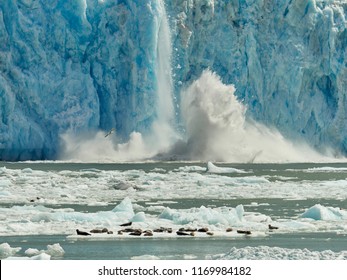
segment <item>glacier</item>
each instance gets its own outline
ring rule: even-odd
[[[76,135],[85,139],[92,135],[115,128],[118,144],[129,141],[139,133],[146,140],[171,143],[175,133],[184,139],[186,132],[182,101],[187,90],[207,69],[219,76],[222,83],[235,86],[235,96],[244,107],[245,118],[277,130],[286,138],[296,142],[304,141],[319,150],[333,149],[335,155],[347,156],[347,103],[346,99],[347,77],[347,23],[346,18],[347,2],[342,0],[165,0],[1,0],[0,5],[0,160],[22,160],[57,159],[65,148],[62,134]],[[162,143],[161,149],[168,148]]]

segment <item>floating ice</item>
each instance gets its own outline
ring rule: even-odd
[[[46,253],[53,257],[62,257],[65,253],[64,249],[61,247],[59,243],[58,243],[51,245],[47,245],[47,250],[44,252]]]
[[[130,259],[135,260],[159,260],[161,259],[157,256],[151,255],[143,255],[139,256],[134,256]]]
[[[59,243],[58,243],[51,245],[47,245],[47,250],[41,250],[30,248],[29,248],[23,253],[28,256],[35,256],[39,255],[43,253],[50,255],[52,257],[62,257],[65,253],[64,249],[61,247]]]
[[[224,167],[219,167],[215,165],[212,162],[208,162],[207,165],[207,172],[212,173],[247,173],[243,170],[237,169],[236,168]]]
[[[263,168],[269,165],[253,165],[252,175],[240,173],[235,176],[205,172],[206,168],[194,165],[190,168],[184,163],[160,163],[157,167],[163,167],[168,172],[162,173],[152,172],[153,164],[139,164],[113,165],[89,165],[86,167],[95,167],[102,172],[86,171],[79,167],[75,171],[75,164],[71,165],[72,170],[60,171],[61,166],[70,166],[45,162],[44,171],[36,170],[37,166],[19,163],[19,169],[7,168],[0,180],[4,182],[0,189],[2,207],[0,207],[0,235],[5,236],[16,235],[65,234],[70,235],[75,233],[76,228],[87,231],[96,228],[107,228],[115,232],[120,224],[131,221],[146,228],[154,228],[164,226],[175,228],[182,224],[194,226],[213,226],[216,232],[222,232],[226,225],[233,224],[265,233],[270,222],[280,226],[280,232],[294,232],[337,231],[343,233],[347,232],[347,225],[340,220],[347,220],[345,210],[324,206],[316,206],[301,217],[296,213],[304,213],[303,208],[293,209],[293,216],[279,222],[270,215],[272,211],[256,213],[249,212],[249,203],[264,199],[292,199],[296,200],[311,199],[326,199],[341,201],[346,199],[347,180],[331,180],[331,175],[327,176],[327,180],[308,180],[305,173],[298,173],[298,180],[288,181],[276,180],[276,172],[292,174],[287,170],[282,170],[282,165],[278,166],[280,171],[271,170],[271,176],[265,178]],[[247,199],[244,209],[239,206],[235,208],[214,206],[215,202],[222,203],[230,199]],[[115,182],[125,182],[139,187],[122,190],[114,188]],[[260,202],[251,204],[253,211],[255,206],[272,210],[272,204],[265,208]],[[23,167],[31,166],[32,173],[23,173]],[[189,201],[198,201],[203,200],[202,204],[192,206]],[[166,208],[169,203],[176,203],[171,207],[176,209]],[[338,177],[340,173],[331,173]],[[206,199],[212,203],[206,205]]]
[[[347,168],[345,167],[333,167],[325,166],[327,167],[322,167],[310,168],[306,170],[304,170],[304,172],[308,172],[312,173],[319,172],[347,172]]]
[[[0,188],[7,187],[10,185],[11,185],[11,181],[7,179],[1,179],[0,182]]]
[[[342,210],[338,208],[332,207],[326,207],[319,204],[316,204],[304,212],[300,217],[304,218],[308,218],[316,220],[332,221],[337,220],[346,220],[347,218],[347,212],[346,210]]]
[[[130,220],[130,221],[135,222],[144,222],[146,221],[146,217],[144,212],[139,212],[133,216]]]
[[[31,256],[35,256],[40,254],[40,250],[31,248],[26,249],[24,253],[26,254],[24,255]]]
[[[130,198],[127,197],[123,199],[120,204],[119,204],[111,211],[116,212],[122,212],[126,214],[132,215],[133,217],[134,213],[132,205]]]
[[[45,253],[40,253],[40,254],[35,256],[29,257],[9,257],[5,259],[7,260],[50,260],[51,258],[51,256]]]
[[[205,167],[197,166],[183,166],[185,167],[180,167],[174,171],[189,172],[206,172],[206,168]]]
[[[199,208],[193,208],[186,211],[178,210],[174,210],[167,207],[159,216],[159,218],[164,219],[171,220],[174,224],[178,224],[182,225],[191,223],[195,222],[202,225],[216,225],[220,224],[225,226],[232,225],[239,225],[242,223],[244,210],[242,205],[238,205],[235,209],[229,209],[225,208],[219,209],[213,209],[202,206]]]
[[[244,248],[237,248],[233,247],[228,253],[219,255],[209,256],[208,259],[219,260],[347,260],[347,251],[335,252],[329,250],[321,251],[311,251],[307,249],[290,249],[284,248],[263,246],[255,247],[250,247],[248,246]]]
[[[16,248],[11,247],[8,243],[4,243],[0,244],[0,259],[8,258],[9,257],[14,255],[21,250],[21,247],[14,247]]]

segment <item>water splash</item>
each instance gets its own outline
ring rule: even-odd
[[[303,143],[293,143],[287,140],[276,130],[246,118],[246,107],[240,102],[236,98],[234,94],[235,90],[234,85],[224,85],[218,76],[207,69],[202,73],[201,77],[190,85],[181,95],[182,104],[181,104],[183,120],[186,128],[186,139],[177,146],[174,152],[194,160],[206,160],[237,162],[284,162],[321,161],[327,158],[312,150]]]

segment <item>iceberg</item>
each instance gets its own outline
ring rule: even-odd
[[[3,243],[1,244],[0,245],[0,259],[6,258],[14,255],[21,250],[21,247],[14,247],[16,248],[11,247],[8,243]]]
[[[343,220],[347,219],[347,213],[346,211],[339,208],[331,207],[326,207],[319,204],[316,204],[304,212],[300,217],[303,218],[309,218],[315,220],[332,221],[339,220]]]
[[[24,252],[25,254],[26,255],[30,257],[38,256],[42,254],[46,254],[50,256],[51,257],[62,257],[65,253],[64,249],[61,247],[59,243],[58,243],[51,245],[47,245],[47,250],[39,250],[37,249],[29,248]]]
[[[207,172],[212,173],[222,174],[223,173],[247,173],[243,170],[237,169],[236,168],[224,167],[219,167],[215,165],[211,162],[208,162],[207,165]]]
[[[22,160],[57,159],[70,154],[77,155],[66,140],[85,142],[114,129],[114,133],[107,138],[107,144],[120,153],[103,152],[116,162],[118,154],[125,161],[124,150],[135,149],[131,143],[136,142],[144,146],[143,158],[168,153],[179,139],[190,140],[188,149],[197,146],[191,141],[198,141],[197,147],[201,148],[200,138],[187,134],[187,118],[185,110],[187,89],[208,70],[220,77],[221,84],[232,86],[240,110],[237,114],[260,125],[275,130],[285,138],[297,143],[305,142],[321,152],[331,151],[332,156],[347,156],[346,104],[347,60],[346,2],[338,0],[299,0],[267,1],[232,0],[228,1],[200,0],[147,0],[139,1],[79,0],[63,1],[3,0],[0,4],[0,160]],[[266,151],[257,147],[231,161],[250,162]],[[204,160],[225,160],[217,150],[217,155]],[[214,87],[209,85],[205,91],[213,93]],[[198,149],[189,154],[195,160]],[[228,141],[224,138],[220,146],[226,145]],[[140,160],[132,155],[129,160]]]

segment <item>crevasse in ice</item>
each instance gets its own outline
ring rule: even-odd
[[[168,124],[183,134],[180,106],[181,92],[200,76],[204,70],[209,69],[220,77],[223,83],[236,85],[235,95],[247,108],[247,117],[279,130],[284,136],[293,139],[304,139],[318,149],[333,147],[337,153],[347,154],[346,104],[347,60],[346,2],[337,0],[285,0],[281,1],[269,0],[167,0],[120,0],[116,1],[104,0],[2,0],[0,4],[0,159],[20,160],[25,159],[55,159],[62,148],[61,135],[68,132],[80,135],[114,128],[120,141],[128,141],[133,130],[142,134],[155,134],[156,128],[155,124],[160,118],[159,125]]]

